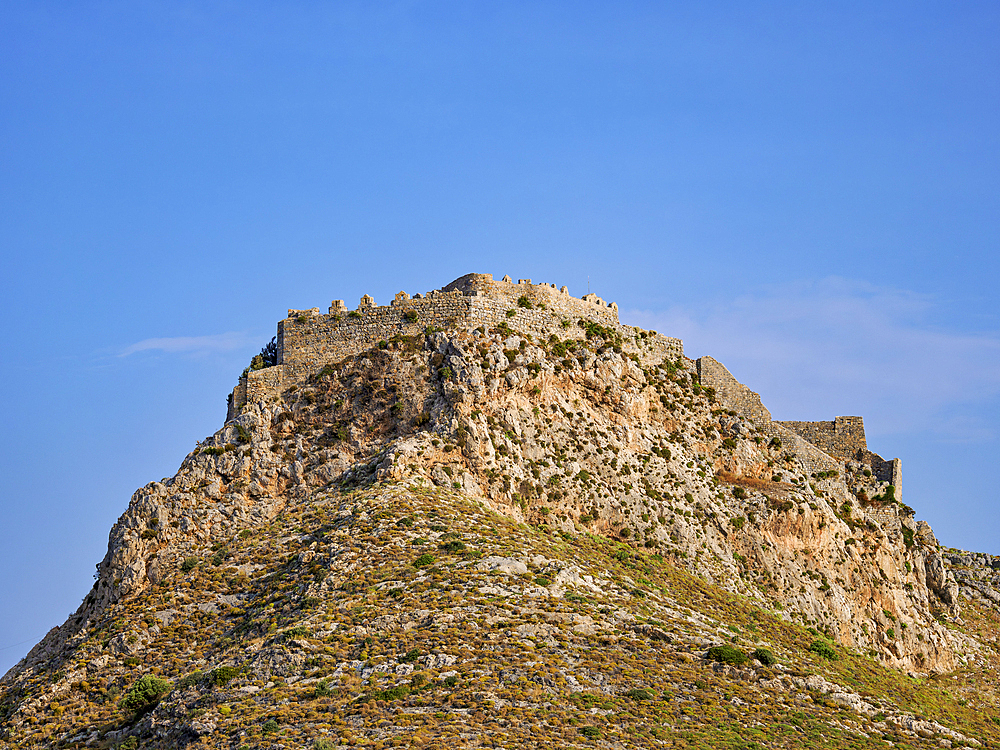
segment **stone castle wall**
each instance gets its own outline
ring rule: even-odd
[[[720,363],[711,357],[706,356],[696,360],[697,372],[702,385],[714,389],[720,402],[760,428],[765,428],[772,423],[770,412],[763,405],[759,395],[741,383]]]
[[[862,416],[838,416],[832,421],[803,422],[797,421],[783,421],[779,423],[800,435],[832,456],[845,460],[856,460],[868,450]]]
[[[489,274],[468,274],[439,290],[412,297],[401,291],[388,306],[376,306],[372,298],[365,294],[356,310],[348,310],[343,301],[335,300],[325,315],[318,308],[288,311],[288,317],[277,324],[278,365],[246,373],[232,394],[227,420],[236,417],[244,404],[277,394],[326,366],[367,350],[398,335],[412,336],[424,333],[430,327],[442,329],[495,328],[504,324],[543,340],[554,334],[561,339],[584,338],[586,334],[576,321],[593,321],[622,335],[624,352],[637,356],[645,366],[683,358],[682,341],[620,324],[617,305],[590,294],[578,299],[570,296],[565,286],[557,290],[554,284],[533,284],[530,279],[497,281]],[[838,470],[844,460],[860,460],[871,466],[875,479],[895,485],[897,498],[901,497],[901,465],[899,459],[886,460],[868,450],[862,417],[847,416],[819,422],[775,422],[757,394],[738,381],[722,364],[710,357],[700,357],[695,363],[701,385],[715,389],[718,401],[797,454],[808,472]]]
[[[798,455],[808,473],[842,469],[841,462],[849,460],[861,461],[869,465],[876,480],[895,485],[897,499],[902,497],[901,463],[899,459],[886,460],[868,449],[862,416],[838,416],[833,421],[805,422],[789,421],[775,422],[757,394],[741,383],[719,362],[710,357],[702,357],[695,361],[701,384],[715,389],[717,398],[722,405],[736,412],[771,438],[778,438],[784,446]]]
[[[678,339],[651,333],[637,339],[638,329],[619,323],[617,306],[591,293],[579,299],[569,295],[565,286],[558,290],[554,284],[532,284],[530,279],[495,281],[491,274],[467,274],[440,290],[412,297],[401,291],[388,306],[376,306],[371,296],[365,295],[356,310],[348,310],[343,301],[334,300],[326,315],[317,308],[288,311],[288,317],[279,322],[277,335],[278,365],[260,370],[248,372],[234,391],[230,404],[229,418],[234,417],[243,405],[277,393],[322,368],[364,351],[397,335],[410,336],[421,334],[429,327],[444,329],[493,328],[505,324],[518,331],[545,339],[555,333],[560,339],[585,338],[585,332],[576,322],[581,319],[595,322],[622,335],[624,352],[639,356],[646,364],[678,359],[683,356],[683,343]]]

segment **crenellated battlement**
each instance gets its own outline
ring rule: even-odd
[[[565,286],[520,279],[516,283],[507,275],[497,282],[491,274],[467,274],[440,289],[412,296],[401,290],[388,305],[378,306],[370,295],[362,296],[357,307],[351,311],[343,300],[333,300],[325,315],[316,307],[309,309],[289,309],[287,317],[277,324],[277,366],[249,372],[233,392],[231,417],[243,404],[298,383],[327,364],[335,363],[398,336],[414,336],[432,329],[490,329],[504,325],[521,332],[546,339],[554,333],[562,339],[585,337],[585,333],[576,321],[586,320],[614,330],[627,342],[627,347],[647,360],[659,361],[683,357],[683,344],[679,339],[658,335],[644,335],[642,348],[633,342],[639,329],[620,324],[617,305],[591,293],[579,298],[572,297]]]

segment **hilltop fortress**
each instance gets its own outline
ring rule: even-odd
[[[492,274],[469,274],[462,276],[441,289],[411,296],[400,290],[388,306],[377,306],[371,296],[364,294],[355,310],[349,310],[344,300],[333,300],[325,315],[318,308],[290,310],[277,327],[277,365],[245,372],[230,397],[227,421],[236,417],[245,405],[301,385],[312,373],[398,337],[446,329],[464,330],[509,328],[540,338],[581,339],[586,336],[585,322],[611,329],[622,337],[623,351],[646,368],[670,361],[691,372],[703,387],[711,389],[720,404],[797,453],[810,473],[838,471],[846,462],[870,467],[872,489],[892,485],[895,499],[901,499],[901,460],[885,459],[868,449],[862,416],[839,416],[827,422],[774,421],[758,395],[742,384],[719,362],[707,356],[692,360],[684,356],[682,340],[620,323],[617,304],[590,293],[578,299],[569,295],[567,287],[521,279],[515,283],[508,275],[497,281]]]
[[[376,306],[372,297],[364,294],[357,308],[349,311],[343,300],[333,300],[326,315],[317,308],[304,310],[288,309],[288,316],[277,324],[277,366],[247,372],[231,395],[229,419],[233,418],[242,406],[298,384],[327,364],[333,364],[397,337],[418,335],[430,330],[508,327],[545,339],[554,334],[563,339],[586,337],[576,321],[586,320],[616,331],[626,342],[626,350],[652,363],[684,357],[682,341],[620,324],[617,305],[590,293],[579,299],[569,295],[567,287],[521,279],[515,283],[507,276],[496,282],[491,274],[466,274],[439,290],[412,296],[400,291],[388,306]]]

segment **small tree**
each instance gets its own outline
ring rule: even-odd
[[[276,337],[273,337],[270,342],[263,347],[259,354],[254,356],[251,362],[250,369],[254,371],[277,365],[277,356],[278,358]]]
[[[727,664],[742,665],[748,661],[747,655],[740,650],[727,644],[710,647],[705,656],[712,660]]]
[[[170,682],[151,675],[145,675],[134,683],[130,690],[121,701],[120,706],[124,711],[131,713],[141,713],[156,704],[162,696],[168,692],[172,686]]]

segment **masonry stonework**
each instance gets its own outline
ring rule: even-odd
[[[772,421],[770,413],[763,405],[759,395],[738,381],[722,364],[710,357],[702,357],[695,361],[701,385],[714,388],[720,403],[736,412],[770,437],[777,438],[800,456],[809,472],[838,471],[844,461],[856,461],[869,465],[875,480],[893,485],[896,499],[902,496],[901,460],[897,459],[886,460],[868,449],[863,421],[861,416],[839,416],[831,421],[806,422],[798,421]]]
[[[683,341],[620,324],[617,305],[590,293],[581,298],[570,297],[567,288],[520,278],[515,284],[508,275],[498,282],[491,274],[466,274],[439,290],[411,296],[399,291],[388,306],[377,306],[371,295],[364,295],[354,311],[341,300],[333,300],[325,315],[317,308],[288,311],[288,316],[277,324],[278,365],[246,373],[231,395],[228,419],[235,418],[245,404],[259,401],[303,382],[312,373],[398,336],[415,336],[434,329],[491,329],[504,325],[539,338],[582,339],[587,333],[577,322],[584,321],[612,329],[622,337],[623,351],[638,358],[644,366],[683,359]],[[886,460],[868,450],[862,417],[838,417],[828,422],[775,422],[757,394],[738,381],[721,363],[707,356],[693,362],[702,386],[714,388],[718,401],[796,453],[810,472],[837,470],[846,459],[869,464],[877,480],[894,484],[899,498],[901,490],[901,469],[899,459]]]
[[[556,288],[555,284],[533,284],[530,279],[494,281],[492,274],[467,274],[437,291],[411,296],[401,291],[388,306],[376,306],[372,297],[364,294],[356,310],[349,310],[342,300],[333,300],[326,315],[317,308],[288,311],[288,316],[277,324],[278,365],[246,373],[231,396],[229,418],[233,418],[245,404],[279,392],[301,382],[327,364],[333,364],[397,336],[414,336],[432,329],[458,329],[493,328],[503,325],[544,339],[556,334],[560,339],[584,338],[586,333],[576,321],[589,321],[611,329],[622,336],[624,352],[637,355],[648,364],[683,358],[682,341],[620,324],[617,305],[590,293],[581,299],[570,296],[566,287]]]

